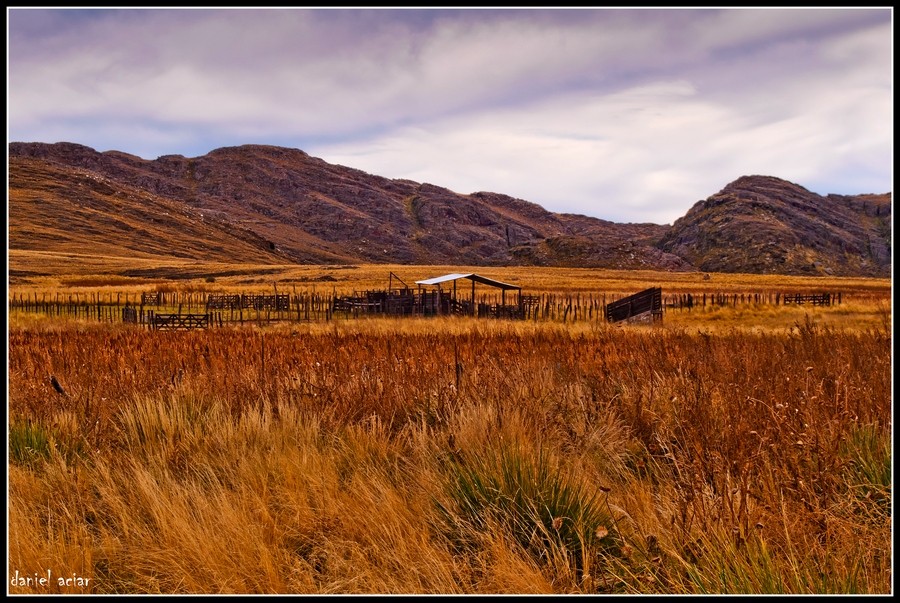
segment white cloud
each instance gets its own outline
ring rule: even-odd
[[[583,213],[617,221],[672,222],[698,200],[707,197],[741,175],[759,173],[785,178],[819,192],[885,192],[890,188],[893,158],[891,13],[869,10],[640,10],[400,11],[351,9],[342,11],[279,10],[13,11],[9,20],[8,117],[10,140],[79,142],[102,150],[116,149],[150,158],[165,154],[199,155],[221,146],[257,143],[297,147],[322,158],[384,176],[426,181],[464,193],[488,189],[540,203],[550,210]]]
[[[576,95],[514,110],[494,111],[433,123],[431,128],[402,130],[373,140],[371,151],[360,141],[316,149],[321,156],[330,162],[354,165],[372,173],[432,182],[465,194],[485,189],[523,198],[560,211],[593,215],[619,221],[672,221],[681,215],[699,197],[680,188],[665,190],[659,184],[661,174],[668,174],[667,182],[700,182],[688,175],[695,157],[704,157],[701,130],[730,119],[727,112],[700,101],[686,82],[664,82],[606,96]],[[722,184],[720,175],[711,174],[706,183]],[[657,173],[648,186],[646,175]]]

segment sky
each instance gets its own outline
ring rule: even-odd
[[[101,151],[118,150],[150,160],[173,153],[196,158],[220,147],[261,144],[295,148],[326,161],[382,176],[433,184],[463,194],[488,190],[533,202],[552,212],[581,214],[616,222],[671,224],[694,205],[744,175],[776,176],[823,195],[893,192],[893,85],[892,8],[618,8],[423,9],[391,8],[37,9],[8,7],[7,120],[9,142],[74,142]]]

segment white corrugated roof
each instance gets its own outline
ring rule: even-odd
[[[513,289],[520,291],[521,287],[505,283],[491,279],[472,273],[453,273],[424,280],[414,281],[420,285],[433,285],[465,278],[484,284],[506,290]]]
[[[433,285],[449,281],[465,278],[472,276],[471,272],[468,274],[456,273],[452,273],[446,275],[424,280],[414,281],[418,284],[423,285]]]

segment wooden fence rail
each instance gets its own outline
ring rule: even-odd
[[[783,305],[793,304],[802,305],[808,303],[815,305],[821,305],[830,306],[832,303],[832,294],[828,293],[808,294],[794,294],[786,293],[782,295]]]
[[[453,300],[444,292],[428,291],[414,297],[382,292],[364,292],[344,297],[312,291],[268,296],[190,292],[161,292],[150,296],[140,293],[14,293],[8,297],[8,310],[105,322],[120,322],[150,326],[156,314],[214,314],[214,322],[239,324],[278,321],[317,322],[336,319],[359,318],[374,314],[404,315],[422,315],[457,314],[473,316],[491,316],[563,322],[587,321],[608,322],[607,306],[628,297],[624,294],[599,292],[533,294],[507,297],[504,304],[499,295],[479,295],[473,307],[471,299]],[[782,305],[789,304],[833,305],[842,303],[842,293],[802,293],[775,291],[741,293],[707,292],[662,294],[660,298],[663,311],[690,311],[700,308],[754,304]]]
[[[210,314],[156,314],[153,316],[152,327],[155,330],[180,330],[205,329],[209,327],[210,323]]]

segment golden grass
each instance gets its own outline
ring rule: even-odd
[[[665,313],[663,322],[669,327],[694,329],[713,332],[731,329],[741,329],[756,332],[789,332],[810,320],[819,326],[842,330],[853,330],[858,331],[875,328],[891,328],[891,308],[889,299],[874,300],[867,298],[858,299],[848,296],[847,301],[830,306],[755,304],[741,304],[734,306],[711,306],[682,310],[673,310]]]
[[[847,328],[832,309],[808,309],[781,319],[769,308],[755,309],[766,328],[699,329],[668,316],[663,326],[458,320],[354,320],[167,333],[116,325],[69,321],[13,322],[9,334],[9,571],[90,577],[84,587],[11,587],[13,593],[82,592],[95,593],[666,593],[890,593],[892,582],[890,454],[892,401],[890,317]],[[548,457],[601,501],[613,520],[581,556],[552,534],[567,518],[542,525],[510,520],[500,504],[471,517],[465,492],[451,487],[461,466],[488,481],[500,467],[464,461],[497,456],[512,442],[531,452],[521,462]],[[704,319],[748,326],[749,317],[724,308]],[[538,503],[550,505],[548,485],[522,483]],[[448,524],[446,515],[485,522]],[[53,390],[48,376],[55,375],[67,394]],[[847,314],[877,310],[850,307]]]
[[[654,286],[662,286],[665,293],[721,293],[842,292],[861,297],[890,298],[891,280],[882,278],[818,277],[687,272],[631,271],[577,268],[391,265],[387,264],[335,265],[270,265],[204,262],[172,259],[146,259],[127,257],[105,257],[68,253],[10,250],[9,266],[12,274],[32,275],[14,279],[11,290],[20,292],[55,291],[81,292],[109,288],[118,291],[141,291],[164,287],[168,290],[233,291],[243,292],[270,291],[277,286],[282,293],[295,290],[349,295],[355,291],[382,290],[388,288],[391,272],[413,289],[416,281],[451,273],[475,273],[520,286],[526,294],[556,293],[575,294],[606,293],[629,294]],[[402,284],[393,278],[392,286],[397,287]]]

